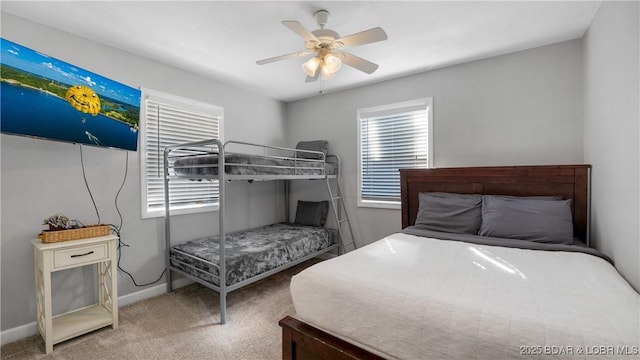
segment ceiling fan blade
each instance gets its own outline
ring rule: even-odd
[[[309,83],[310,82],[317,81],[320,75],[321,71],[320,67],[319,66],[316,70],[314,75],[312,76],[307,76],[305,82]]]
[[[334,41],[334,43],[341,43],[340,47],[349,47],[361,45],[381,41],[387,39],[387,35],[385,31],[379,27],[374,28],[370,29],[364,31],[349,35],[343,37]]]
[[[303,56],[312,53],[309,51],[300,51],[302,52],[297,52],[289,54],[274,57],[260,60],[255,62],[259,65],[262,65],[270,63],[277,61],[284,60],[297,57]]]
[[[286,20],[281,23],[298,35],[306,41],[306,42],[311,41],[320,43],[316,36],[309,31],[301,24],[297,21]]]
[[[378,67],[378,65],[367,60],[361,58],[352,54],[344,52],[341,52],[340,54],[342,62],[354,68],[364,72],[370,74],[376,71]]]

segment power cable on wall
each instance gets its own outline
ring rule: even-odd
[[[142,287],[154,284],[160,281],[166,272],[166,267],[162,272],[158,278],[154,281],[142,284],[138,284],[132,274],[121,267],[120,263],[122,256],[122,247],[129,247],[129,245],[122,241],[121,232],[124,224],[122,214],[119,209],[118,204],[118,198],[123,188],[127,178],[128,172],[128,163],[129,153],[126,151],[125,170],[123,180],[118,190],[114,200],[116,210],[120,220],[120,224],[117,226],[113,224],[109,224],[110,228],[118,237],[119,241],[117,249],[118,253],[117,266],[119,270],[129,276],[135,286]],[[98,218],[98,224],[100,224],[100,215],[86,177],[85,169],[83,160],[82,145],[80,145],[80,157],[84,181]]]
[[[98,219],[97,224],[100,224],[100,215],[96,204],[88,183],[86,176],[84,164],[83,159],[83,153],[82,148],[83,150],[82,144],[79,145],[80,149],[80,158],[83,177],[85,184],[89,194],[96,213]]]
[[[126,181],[128,173],[128,163],[129,153],[126,151],[125,171],[122,183],[116,194],[114,202],[116,210],[119,216],[120,222],[119,227],[113,226],[115,232],[119,238],[118,255],[118,259],[117,263],[118,269],[124,273],[129,276],[135,286],[142,287],[154,284],[160,281],[166,272],[166,267],[162,272],[158,278],[154,281],[143,284],[138,284],[134,278],[132,274],[125,270],[121,267],[120,263],[122,256],[122,247],[129,247],[129,245],[123,242],[120,233],[122,231],[123,223],[123,218],[118,206],[118,198],[121,191]]]

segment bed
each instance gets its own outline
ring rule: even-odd
[[[217,138],[200,141],[169,146],[164,150],[164,164],[165,230],[167,291],[172,292],[172,274],[179,274],[218,292],[219,296],[221,325],[226,322],[226,297],[228,293],[297,264],[328,252],[344,252],[343,238],[345,234],[340,226],[346,213],[335,208],[340,197],[339,176],[339,157],[328,154],[328,143],[322,140],[302,141],[294,148],[279,147],[236,141],[221,142]],[[227,193],[226,188],[234,180],[263,181],[283,180],[285,187],[285,218],[289,220],[288,180],[325,180],[329,201],[298,201],[294,223],[277,223],[240,231],[227,232],[225,222]],[[168,205],[173,190],[171,185],[177,180],[186,182],[194,186],[217,184],[219,204],[218,219],[219,234],[172,245],[172,211]],[[324,227],[331,208],[339,228],[335,230]],[[351,242],[355,243],[350,230]],[[175,195],[180,196],[178,187]]]
[[[218,179],[220,175],[218,169],[223,165],[225,170],[223,174],[227,180],[282,180],[335,178],[338,174],[339,158],[328,153],[328,142],[323,140],[301,141],[293,148],[265,145],[231,140],[224,143],[216,143],[213,139],[167,147],[170,152],[166,163],[167,175],[195,180],[209,180]],[[221,166],[220,158],[224,159]]]
[[[588,246],[589,192],[589,165],[563,165],[559,166],[534,166],[401,170],[402,216],[403,230],[342,256],[319,263],[301,272],[292,279],[291,291],[298,318],[286,317],[279,322],[283,329],[283,358],[346,359],[473,359],[558,358],[567,359],[608,358],[632,359],[640,355],[640,297],[616,271],[609,258]],[[536,205],[546,209],[561,207],[570,220],[562,219],[563,242],[531,237],[527,240],[489,236],[517,231],[529,236],[521,226],[509,228],[495,222],[496,203]],[[438,205],[440,193],[448,198],[478,194],[481,198],[480,236],[462,231],[441,232],[438,212],[456,219],[465,218],[461,212],[449,213]],[[470,222],[447,224],[453,229],[464,229]],[[556,213],[543,230],[555,229]],[[439,211],[430,217],[428,203]],[[517,214],[518,210],[508,209],[507,216]]]
[[[308,256],[338,243],[334,231],[325,227],[283,223],[278,223],[241,231],[231,232],[226,235],[226,284],[228,291],[243,286],[243,282],[262,274]],[[218,235],[185,242],[174,246],[170,249],[171,266],[216,286],[220,286],[219,271],[220,266],[219,241]]]
[[[332,163],[328,163],[323,159],[312,159],[254,155],[250,154],[227,153],[225,157],[225,172],[230,175],[336,175],[336,168]],[[198,155],[177,159],[174,164],[174,168],[177,174],[183,176],[217,176],[218,172],[218,154],[209,154],[205,155]]]

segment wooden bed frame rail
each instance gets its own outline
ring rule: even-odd
[[[278,322],[282,329],[283,359],[318,360],[322,359],[345,360],[354,360],[358,359],[367,360],[380,360],[385,358],[378,356],[316,328],[290,316],[287,316]]]

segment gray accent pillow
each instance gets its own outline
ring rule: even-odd
[[[477,235],[481,224],[482,208],[482,196],[478,194],[460,194],[437,192],[419,193],[419,208],[415,224],[418,227],[428,230],[453,233]]]
[[[531,196],[522,196],[502,195],[485,195],[483,196],[488,196],[504,198],[515,199],[528,199],[547,200],[563,200],[562,196],[551,195]]]
[[[294,222],[295,224],[312,226],[323,227],[325,226],[328,210],[329,205],[328,201],[313,202],[309,201],[298,201],[297,206],[295,221]]]
[[[527,198],[513,198],[498,196],[484,195],[482,201],[482,223],[479,235],[485,236],[527,240],[544,243],[573,244],[573,224],[571,210],[571,200],[558,200]]]
[[[302,150],[315,151],[322,152],[326,156],[328,152],[328,141],[322,140],[315,140],[313,141],[301,141],[296,145],[296,149]],[[315,159],[322,159],[322,156],[319,154],[300,152],[296,152],[296,158]]]

